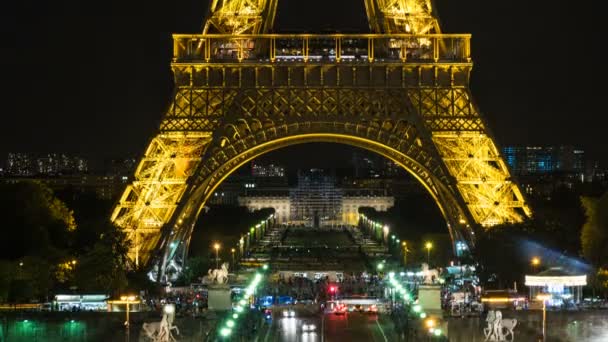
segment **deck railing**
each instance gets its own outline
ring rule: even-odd
[[[370,63],[374,62],[417,63],[470,63],[470,34],[434,34],[422,35],[400,34],[271,34],[249,35],[223,35],[219,34],[197,35],[175,34],[173,38],[174,46],[173,63],[277,63],[297,62],[302,63]]]

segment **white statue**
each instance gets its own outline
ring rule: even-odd
[[[506,334],[503,335],[504,340],[507,340],[507,337],[511,336],[510,337],[509,341],[513,341],[514,339],[514,329],[517,324],[517,319],[509,318],[504,318],[506,319],[502,319],[502,330],[506,330]]]
[[[218,284],[223,284],[227,283],[228,279],[228,268],[229,264],[227,263],[222,263],[221,268],[219,269],[209,269],[208,271],[208,275],[204,278],[206,279],[206,283],[214,282]]]
[[[490,310],[486,319],[487,326],[484,330],[485,341],[506,341],[508,336],[510,337],[509,341],[514,341],[514,329],[517,324],[517,319],[503,319],[501,311]],[[506,335],[504,332],[506,329]]]
[[[502,332],[502,314],[500,310],[497,310],[495,314],[495,318],[493,328],[493,333],[495,340],[502,341],[504,341],[504,336]]]
[[[172,320],[168,316],[168,314],[164,314],[162,320],[159,322],[143,323],[142,328],[148,338],[155,342],[167,342],[176,341],[171,332],[171,331],[175,330],[177,335],[179,335],[179,330],[176,326],[172,324]]]
[[[432,284],[439,280],[439,272],[435,269],[429,269],[429,265],[425,263],[422,263],[421,267],[421,271],[424,278],[423,284]]]
[[[490,340],[490,339],[493,334],[493,328],[495,319],[496,319],[494,310],[489,310],[488,315],[487,313],[486,321],[487,327],[483,329],[484,335],[485,337],[485,341]]]

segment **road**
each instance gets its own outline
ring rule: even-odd
[[[359,313],[350,313],[339,315],[328,313],[321,314],[316,307],[294,306],[295,318],[284,318],[282,312],[283,308],[274,308],[272,321],[267,329],[263,330],[257,341],[262,342],[281,341],[290,342],[316,342],[375,341],[379,342],[398,341],[389,318],[383,315],[374,315]],[[315,324],[315,331],[309,332],[303,331],[303,324]]]

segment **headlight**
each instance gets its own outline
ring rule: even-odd
[[[283,315],[284,317],[288,317],[289,315],[288,311],[283,311]]]
[[[290,311],[289,312],[289,317],[294,317],[295,316],[295,312],[292,310]]]

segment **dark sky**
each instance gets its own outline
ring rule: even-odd
[[[66,0],[46,1],[20,0],[0,4],[0,27],[3,39],[0,49],[2,72],[2,128],[0,136],[0,160],[10,151],[40,152],[63,151],[97,157],[140,155],[157,127],[171,96],[171,76],[169,66],[172,32],[199,32],[207,4],[205,0],[152,1],[132,0]],[[522,144],[574,144],[587,150],[590,156],[608,164],[608,146],[604,87],[607,72],[599,48],[605,40],[599,33],[600,20],[596,2],[581,0],[572,5],[562,7],[556,2],[522,0],[500,1],[476,0],[437,0],[444,32],[473,33],[472,51],[475,64],[472,76],[472,88],[475,98],[501,145]],[[367,29],[362,0],[284,0],[280,2],[276,28],[280,31],[334,29],[349,31]]]

